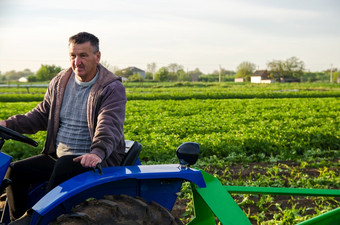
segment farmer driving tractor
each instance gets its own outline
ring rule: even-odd
[[[12,163],[5,176],[13,182],[6,189],[10,212],[11,224],[30,224],[32,211],[28,208],[28,194],[30,185],[48,180],[47,191],[51,190],[56,186],[70,178],[93,168],[100,163],[103,167],[114,166],[119,166],[124,155],[125,145],[123,126],[125,118],[126,94],[121,78],[115,75],[99,63],[101,56],[99,49],[99,39],[91,33],[81,32],[69,38],[69,54],[71,67],[62,71],[55,77],[50,82],[43,101],[36,106],[33,110],[23,115],[15,115],[4,121],[0,121],[0,125],[21,133],[32,134],[45,129],[47,133],[45,144],[41,154]]]

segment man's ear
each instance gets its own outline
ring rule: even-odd
[[[98,65],[99,62],[101,57],[101,53],[99,50],[96,54],[97,60],[96,61]]]

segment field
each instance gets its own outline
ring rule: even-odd
[[[183,142],[192,141],[199,143],[201,149],[200,158],[196,166],[218,177],[224,185],[317,188],[340,189],[340,152],[340,86],[336,84],[275,84],[265,85],[224,83],[220,84],[214,83],[207,84],[199,83],[126,83],[128,100],[125,127],[126,139],[139,141],[144,146],[140,157],[143,164],[176,163],[175,149]],[[295,224],[309,218],[340,206],[340,199],[336,198],[247,195],[232,195],[254,224]],[[43,96],[46,89],[40,88],[0,88],[0,119],[4,119],[14,114],[24,113],[33,108]],[[22,144],[10,141],[5,144],[3,151],[9,153],[17,160],[40,152],[45,138],[45,133],[41,132],[31,136],[41,144],[35,149]],[[188,222],[192,216],[192,204],[189,185],[184,183],[182,193],[173,213],[182,217],[184,222]]]

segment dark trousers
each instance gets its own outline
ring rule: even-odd
[[[7,193],[11,221],[19,218],[29,209],[28,202],[28,195],[31,187],[36,184],[48,181],[47,188],[48,192],[58,185],[74,176],[91,169],[82,167],[79,162],[76,163],[72,160],[77,156],[64,156],[58,159],[54,159],[46,155],[42,154],[35,156],[12,163],[7,172],[6,177],[12,181],[11,185],[8,186],[6,191]]]

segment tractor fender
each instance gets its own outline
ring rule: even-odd
[[[89,193],[103,193],[109,191],[115,193],[123,193],[130,189],[137,193],[136,195],[141,192],[150,192],[149,195],[156,195],[158,190],[163,188],[154,188],[151,190],[135,190],[138,189],[147,189],[144,187],[135,187],[144,182],[152,182],[155,180],[179,180],[179,185],[178,189],[180,190],[181,184],[184,180],[191,182],[202,188],[207,187],[200,170],[188,168],[183,168],[177,164],[170,164],[166,165],[142,165],[130,166],[108,167],[102,169],[103,174],[100,175],[97,171],[95,172],[89,171],[76,176],[59,185],[49,192],[35,204],[32,208],[34,211],[32,222],[31,224],[47,224],[47,218],[56,218],[63,210],[68,209],[76,204],[78,196],[82,196],[82,198],[89,196]],[[151,184],[153,185],[158,185],[159,181],[157,182]]]
[[[4,153],[0,152],[0,185],[2,181],[12,160],[12,157]]]

